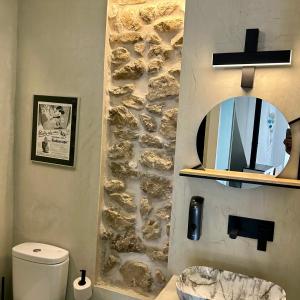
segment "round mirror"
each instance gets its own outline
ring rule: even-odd
[[[197,150],[199,158],[202,163],[204,168],[213,169],[255,173],[276,176],[280,174],[287,164],[290,156],[292,141],[289,123],[281,112],[271,104],[261,99],[253,97],[242,96],[229,99],[219,104],[210,111],[203,120],[199,128],[197,136]],[[247,188],[257,186],[233,181],[228,182],[222,181],[218,181],[225,185],[240,188]]]

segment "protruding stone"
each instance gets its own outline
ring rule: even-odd
[[[143,36],[140,33],[136,32],[122,32],[124,33],[115,34],[111,34],[110,37],[110,42],[113,43],[132,44],[143,40]]]
[[[143,219],[147,218],[150,214],[152,212],[153,208],[149,200],[150,199],[144,198],[142,198],[140,204],[140,213]]]
[[[158,269],[155,272],[154,276],[156,283],[160,285],[164,285],[166,282],[166,278],[162,271]]]
[[[137,13],[132,9],[123,9],[119,15],[118,21],[122,26],[122,31],[126,30],[133,31],[137,31],[141,28],[141,24]]]
[[[119,162],[111,161],[110,164],[111,171],[113,175],[114,176],[118,178],[136,177],[138,176],[138,172],[135,168],[131,167],[128,161],[124,162]]]
[[[148,55],[149,58],[158,57],[160,57],[166,59],[166,60],[169,59],[171,54],[173,50],[172,48],[168,46],[156,45],[152,45],[149,50]]]
[[[177,121],[178,108],[172,108],[172,109],[166,110],[164,113],[161,121],[160,132],[163,136],[167,138],[172,140],[176,139]]]
[[[148,150],[142,153],[140,162],[143,166],[154,169],[162,171],[167,171],[172,170],[174,165],[172,157],[167,155],[164,153],[156,151],[152,151]]]
[[[169,74],[175,77],[179,77],[178,78],[180,77],[181,69],[181,64],[178,64],[176,65],[170,69],[168,71]]]
[[[162,69],[164,62],[162,59],[157,58],[152,60],[151,60],[148,66],[148,73],[151,74],[155,74],[157,73]]]
[[[117,66],[128,62],[130,61],[130,54],[128,50],[126,48],[122,47],[119,47],[113,50],[112,51],[111,58],[111,62],[112,64]]]
[[[157,123],[155,119],[153,117],[146,114],[141,114],[140,117],[141,122],[144,128],[149,132],[153,132],[157,131]]]
[[[153,281],[153,280],[150,269],[147,265],[141,262],[133,261],[127,261],[121,266],[120,271],[121,274],[126,284],[127,283],[130,287],[139,288],[140,288],[145,291],[150,292]]]
[[[144,239],[148,240],[152,240],[159,239],[161,236],[161,231],[162,231],[161,227],[161,223],[157,220],[151,220],[151,219],[146,221],[142,228],[142,231]]]
[[[161,100],[167,97],[174,96],[178,96],[179,94],[179,84],[176,79],[172,76],[168,74],[165,74],[160,76],[154,77],[149,80],[148,89],[147,100],[152,101]]]
[[[158,22],[154,25],[154,29],[159,32],[171,32],[180,30],[183,26],[183,19],[181,18],[175,17],[177,18],[173,17]]]
[[[108,17],[109,19],[113,19],[117,17],[119,10],[118,5],[113,4],[113,6],[112,4],[108,12]]]
[[[130,252],[143,253],[145,250],[145,246],[140,238],[133,232],[127,232],[123,234],[118,234],[112,239],[111,244],[111,248],[121,253],[122,252],[128,253]]]
[[[166,231],[168,238],[170,235],[170,228],[171,224],[169,222],[166,226]]]
[[[122,104],[128,108],[136,110],[141,110],[143,109],[145,105],[145,101],[141,98],[134,95],[130,95],[123,98]]]
[[[162,253],[164,252],[160,249],[156,248],[157,249],[152,249],[152,251],[147,251],[147,255],[154,261],[167,262],[168,260],[168,254]]]
[[[134,50],[138,55],[143,56],[143,54],[145,50],[146,47],[144,42],[138,42],[140,43],[136,43],[134,46]]]
[[[136,87],[132,84],[126,84],[126,85],[115,87],[109,90],[109,93],[114,96],[118,97],[127,95],[132,94],[135,88]]]
[[[114,255],[109,255],[105,262],[104,267],[104,273],[108,273],[110,271],[116,266],[119,264],[120,264],[120,258]]]
[[[136,117],[125,107],[123,106],[118,106],[110,108],[109,113],[109,120],[110,124],[119,128],[129,127],[129,128],[133,129],[137,129],[138,127],[138,121]]]
[[[135,61],[130,63],[124,66],[119,69],[115,70],[112,75],[112,78],[116,80],[134,80],[138,79],[144,74],[145,70],[146,70],[145,65],[142,60],[137,60]]]
[[[136,131],[126,130],[119,130],[117,131],[113,131],[114,137],[120,140],[137,140],[139,137],[139,133],[135,132]]]
[[[146,253],[153,261],[167,262],[168,260],[168,253],[169,247],[168,249],[168,244],[162,249],[155,247],[148,247]]]
[[[135,205],[133,196],[130,195],[126,193],[112,193],[114,194],[110,194],[110,199],[111,199],[117,203],[128,212],[132,212],[136,211],[136,205]]]
[[[115,179],[110,179],[112,180],[105,180],[104,185],[104,189],[109,193],[114,193],[121,192],[125,191],[125,183],[123,181]]]
[[[142,4],[146,2],[148,0],[113,0],[113,4],[114,3],[121,5],[127,5]]]
[[[149,24],[156,19],[156,7],[154,6],[146,6],[141,9],[139,14],[140,14],[141,19],[147,24]]]
[[[176,144],[176,140],[173,140],[169,142],[164,144],[164,149],[169,153],[170,153],[174,154],[175,152]]]
[[[131,142],[127,141],[125,141],[115,144],[108,149],[108,157],[111,159],[131,159],[133,156],[133,145]]]
[[[106,241],[111,240],[113,236],[113,233],[110,231],[104,228],[101,228],[99,233],[101,240]]]
[[[162,17],[171,15],[178,7],[178,4],[173,1],[169,1],[169,2],[162,3],[157,6],[157,8],[156,13],[158,17]]]
[[[173,2],[168,2],[163,4],[159,4],[156,6],[146,6],[140,10],[140,16],[143,21],[147,24],[149,24],[153,22],[155,20],[160,17],[167,16],[171,15],[175,10],[178,6],[178,5]]]
[[[161,220],[166,221],[170,221],[171,217],[171,211],[172,207],[171,203],[168,203],[168,204],[161,208],[156,211],[155,216],[156,217]]]
[[[119,209],[115,208],[108,208],[103,211],[103,216],[109,226],[115,230],[120,232],[124,231],[133,230],[135,227],[136,221],[135,217],[128,217],[122,214]]]
[[[165,106],[164,104],[147,104],[146,106],[146,110],[149,112],[159,116],[161,116],[163,112],[163,110]]]
[[[148,196],[156,198],[164,198],[172,193],[172,185],[171,181],[163,177],[158,176],[153,174],[143,174],[141,177],[140,186],[143,192],[147,194]]]
[[[163,252],[168,254],[169,250],[169,241],[164,245],[163,250]]]
[[[171,45],[175,48],[182,48],[183,46],[183,33],[181,32],[182,33],[178,33],[171,41]]]
[[[163,148],[163,144],[160,139],[159,137],[151,135],[151,134],[146,133],[146,134],[141,135],[139,141],[140,146],[144,148],[155,148],[159,149]]]
[[[160,45],[162,41],[160,37],[155,33],[151,34],[149,34],[146,36],[146,40],[149,44],[156,45]]]

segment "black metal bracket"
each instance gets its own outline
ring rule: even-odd
[[[297,118],[289,122],[289,125],[292,125],[300,120],[300,117]]]
[[[274,238],[274,233],[275,223],[272,221],[268,221],[235,216],[230,215],[228,223],[228,229],[227,233],[231,239],[236,239],[238,236],[250,238],[258,240],[257,245],[257,250],[262,251],[266,251],[267,245],[267,241],[272,242]]]
[[[300,117],[299,117],[295,119],[294,119],[291,121],[289,123],[290,126],[298,122],[299,120],[300,122]],[[298,170],[297,179],[300,180],[300,157],[299,155]]]

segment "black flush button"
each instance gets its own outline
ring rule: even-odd
[[[36,253],[43,251],[41,249],[37,248],[32,251]]]

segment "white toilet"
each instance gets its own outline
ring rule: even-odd
[[[37,243],[24,243],[14,247],[12,251],[13,261],[13,300],[65,300],[68,274],[69,256],[69,251],[54,246]]]

